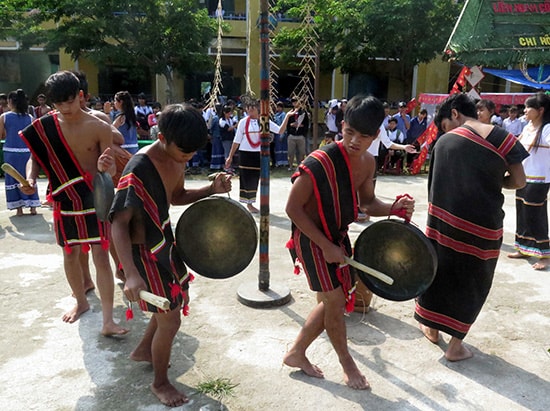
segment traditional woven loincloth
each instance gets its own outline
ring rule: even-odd
[[[309,175],[313,183],[314,194],[316,198],[323,231],[328,239],[345,250],[346,255],[350,256],[352,252],[348,232],[348,226],[357,218],[357,201],[355,189],[352,182],[348,156],[342,144],[338,142],[323,147],[310,154],[300,165],[297,172],[291,177],[293,182],[302,172]],[[333,290],[341,286],[345,294],[347,312],[352,311],[354,303],[354,279],[349,266],[338,267],[340,265],[326,263],[319,247],[306,236],[293,224],[291,241],[287,244],[293,258],[298,258],[307,276],[310,287],[313,291],[324,292]]]
[[[133,261],[147,285],[150,292],[170,300],[170,310],[176,309],[182,302],[182,291],[187,289],[191,277],[177,252],[169,215],[169,207],[164,186],[155,166],[146,154],[136,154],[129,161],[120,180],[110,213],[111,222],[115,213],[129,207],[142,211],[143,224],[145,229],[145,244],[133,244]],[[159,308],[140,300],[140,308],[145,311],[154,312],[164,312]]]
[[[47,175],[51,188],[51,193],[47,198],[54,201],[53,217],[58,244],[70,252],[70,247],[75,245],[101,243],[104,249],[109,249],[108,238],[109,229],[106,223],[102,223],[97,217],[93,199],[92,176],[82,169],[62,133],[56,112],[53,111],[37,120],[20,132],[21,137],[29,147],[34,157]]]

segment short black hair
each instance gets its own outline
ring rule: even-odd
[[[73,73],[64,69],[64,71],[59,71],[49,76],[45,83],[46,90],[50,100],[54,103],[60,103],[68,101],[77,97],[81,88],[79,78]]]
[[[80,82],[80,88],[83,92],[86,97],[88,94],[88,84],[87,77],[85,73],[81,71],[74,71],[73,69],[72,73],[76,75]]]
[[[371,136],[377,136],[380,127],[384,119],[385,113],[382,102],[373,96],[354,96],[348,103],[344,115],[344,121],[351,127],[363,134]]]
[[[436,127],[441,131],[441,124],[444,119],[452,119],[452,110],[454,109],[465,116],[477,119],[477,111],[475,102],[471,97],[463,93],[457,93],[451,95],[442,102],[438,108],[434,120]]]
[[[159,117],[158,126],[159,130],[164,136],[168,144],[174,142],[184,153],[192,153],[202,148],[206,145],[208,138],[208,131],[205,120],[199,110],[188,104],[173,104],[166,106]]]
[[[485,99],[480,99],[476,104],[476,108],[485,108],[492,113],[494,113],[496,109],[496,107],[495,103],[491,100]]]

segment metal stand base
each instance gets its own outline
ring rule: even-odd
[[[247,283],[240,286],[237,292],[238,301],[247,306],[254,308],[268,308],[287,304],[291,298],[290,290],[284,286],[270,284],[270,288],[265,291],[259,290],[258,284],[257,282],[253,283]]]

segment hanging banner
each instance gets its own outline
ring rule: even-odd
[[[547,63],[550,52],[550,0],[531,0],[527,1],[509,0],[492,1],[482,0],[467,0],[465,4],[445,49],[445,54],[448,59],[456,59],[469,66],[479,65],[493,67],[507,67],[511,65],[522,64],[537,65]]]

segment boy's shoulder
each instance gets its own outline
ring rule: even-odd
[[[103,119],[99,116],[97,116],[90,112],[83,112],[83,115],[81,119],[81,123],[86,125],[86,127],[89,127],[89,131],[94,132],[102,131],[107,133],[107,131],[111,132],[111,125],[107,121]],[[85,128],[82,132],[86,132]]]

